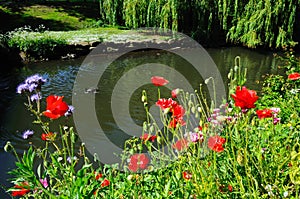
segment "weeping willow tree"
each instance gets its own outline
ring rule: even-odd
[[[242,0],[100,0],[101,17],[106,20],[107,23],[115,25],[124,25],[130,28],[147,27],[160,27],[184,32],[189,34],[199,41],[210,41],[219,38],[227,39],[228,42],[239,43],[252,48],[259,46],[264,46],[280,48],[284,47],[293,46],[296,44],[294,37],[300,40],[296,30],[300,28],[300,0],[250,0],[246,1]]]
[[[245,10],[242,15],[239,15],[240,19],[236,21],[228,31],[227,35],[229,40],[236,42],[241,42],[246,45],[250,47],[255,47],[259,45],[267,45],[270,47],[277,47],[294,46],[295,42],[293,40],[294,26],[297,15],[296,11],[299,6],[299,1],[287,0],[263,0],[265,1],[257,0],[250,0],[245,6]],[[300,20],[299,18],[296,20]]]
[[[122,19],[123,19],[122,7],[123,5],[123,0],[99,0],[100,12],[100,16],[102,20],[104,20],[105,23],[113,25],[121,25],[124,23]]]
[[[174,30],[178,30],[178,19],[177,14],[178,10],[177,8],[179,0],[123,0],[123,4],[125,25],[132,28],[145,27],[159,27],[166,28]]]

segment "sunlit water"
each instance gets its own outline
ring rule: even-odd
[[[27,67],[12,74],[0,74],[0,111],[1,115],[0,119],[0,185],[5,187],[10,185],[7,181],[8,176],[7,171],[14,167],[14,158],[12,154],[3,151],[3,147],[7,141],[11,141],[19,153],[27,149],[30,141],[35,144],[41,143],[40,134],[41,136],[41,129],[31,123],[34,119],[25,108],[24,103],[26,98],[15,93],[17,84],[24,80],[27,76],[38,73],[48,79],[47,83],[43,85],[42,90],[43,97],[50,94],[63,95],[67,103],[71,104],[71,100],[73,85],[75,78],[84,58],[80,58],[75,60],[61,61],[53,61],[38,63],[30,63]],[[111,94],[113,86],[127,69],[132,66],[155,61],[166,65],[174,63],[179,66],[182,65],[185,73],[190,74],[189,78],[193,78],[193,71],[189,71],[189,67],[184,68],[184,63],[180,63],[176,58],[172,58],[167,54],[155,51],[149,51],[145,52],[139,52],[133,53],[122,60],[116,61],[113,67],[109,67],[101,83],[101,95],[106,99],[100,106],[96,106],[100,119],[105,121],[103,124],[104,129],[111,132],[109,135],[111,140],[116,140],[120,146],[127,136],[120,137],[117,132],[117,127],[111,117],[111,111],[109,107],[109,97]],[[278,73],[277,62],[271,53],[259,52],[236,47],[229,48],[207,49],[208,52],[217,65],[225,83],[227,82],[227,75],[231,67],[234,66],[234,59],[237,55],[241,57],[241,66],[248,68],[247,85],[252,89],[259,90],[261,86],[257,84],[257,80],[261,80],[262,75],[269,73]],[[150,85],[136,90],[130,102],[130,107],[132,118],[140,126],[145,118],[145,114],[142,103],[140,101],[140,96],[142,89],[147,89],[150,96],[155,94],[156,91]],[[22,132],[28,129],[32,129],[36,132],[34,136],[28,140],[23,140],[22,136]],[[61,118],[60,122],[72,125],[72,119]],[[0,198],[5,198],[1,189]],[[46,107],[44,102],[41,107]],[[168,90],[165,90],[165,97]]]

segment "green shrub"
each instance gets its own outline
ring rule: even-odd
[[[67,41],[63,38],[57,37],[52,34],[48,34],[50,33],[48,31],[36,32],[27,27],[23,28],[20,28],[10,32],[6,35],[8,35],[7,45],[11,48],[17,49],[23,52],[27,55],[25,56],[31,57],[35,59],[42,59],[46,58],[50,55],[52,54],[56,47],[63,46],[67,45]]]

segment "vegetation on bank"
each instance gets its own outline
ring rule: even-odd
[[[300,23],[298,19],[300,18],[300,0],[267,1],[255,0],[246,1],[234,0],[196,0],[198,1],[180,0],[103,0],[98,2],[90,1],[86,2],[42,1],[36,1],[33,3],[26,3],[10,2],[0,5],[0,18],[5,19],[0,21],[2,32],[11,31],[22,26],[29,25],[34,28],[43,23],[50,30],[60,31],[84,29],[110,25],[130,28],[147,27],[156,27],[165,28],[186,33],[198,41],[203,45],[207,44],[219,46],[230,43],[242,45],[252,48],[261,47],[284,49],[288,47],[294,47],[300,40]]]
[[[99,4],[93,1],[85,2],[76,2],[50,1],[27,1],[25,2],[7,1],[0,3],[0,32],[4,33],[8,31],[12,31],[18,28],[26,26],[30,26],[34,29],[43,24],[46,27],[50,30],[55,31],[62,31],[75,30],[94,27],[99,27],[97,26],[102,25],[100,21],[98,23],[99,17]]]
[[[26,106],[36,120],[32,121],[41,127],[41,132],[35,132],[28,130],[23,133],[22,137],[30,143],[28,150],[20,158],[9,141],[5,147],[6,151],[12,150],[17,157],[16,168],[12,172],[14,186],[8,190],[14,196],[20,196],[24,198],[54,198],[58,196],[62,198],[218,198],[299,198],[300,181],[299,172],[300,148],[298,128],[300,124],[299,116],[300,108],[298,104],[299,99],[300,61],[290,54],[285,59],[286,75],[271,75],[265,80],[262,95],[258,96],[254,90],[244,87],[246,80],[245,71],[239,66],[232,69],[229,74],[229,97],[220,108],[213,106],[209,107],[201,92],[193,93],[186,93],[179,88],[173,89],[169,99],[160,98],[160,88],[169,82],[162,77],[154,77],[144,84],[152,82],[158,89],[158,97],[156,104],[161,110],[161,118],[154,118],[148,111],[148,99],[147,92],[143,91],[141,101],[144,105],[148,120],[144,122],[143,135],[139,138],[134,137],[126,142],[124,152],[121,157],[124,161],[122,165],[101,165],[96,155],[92,159],[85,155],[85,147],[83,143],[79,148],[74,148],[77,138],[74,128],[66,125],[61,117],[70,117],[74,108],[66,104],[61,96],[49,95],[46,99],[41,95],[42,85],[46,80],[42,76],[36,75],[31,76],[18,86],[17,92],[28,99]],[[61,122],[60,133],[53,132],[51,124],[55,120]],[[42,139],[40,144],[30,142],[31,136],[38,136]],[[168,155],[164,154],[162,146],[170,148]],[[157,124],[157,119],[161,120],[164,125],[161,129]],[[208,78],[206,84],[214,79]],[[120,171],[120,167],[125,170]]]
[[[130,28],[145,27],[161,27],[184,32],[191,35],[203,44],[206,41],[221,41],[226,38],[227,42],[241,44],[251,48],[261,46],[273,48],[295,47],[296,41],[300,41],[299,32],[298,30],[300,26],[299,20],[300,0],[265,1],[259,0],[242,1],[240,0],[199,0],[195,1],[185,0],[140,0],[136,1],[128,0],[103,0],[101,3],[101,18],[105,19],[108,24],[123,24]]]
[[[76,57],[79,55],[87,55],[90,51],[90,47],[94,47],[101,42],[118,44],[117,43],[125,44],[125,43],[129,45],[130,42],[144,42],[153,39],[157,41],[167,41],[175,37],[171,35],[163,35],[158,36],[157,35],[144,34],[140,31],[130,30],[121,30],[117,28],[111,27],[88,28],[79,30],[65,31],[49,31],[42,25],[35,29],[27,26],[10,31],[0,36],[0,43],[4,44],[11,49],[18,52],[21,52],[24,60],[29,61],[51,59],[58,59],[68,54],[72,54]],[[81,54],[81,50],[85,51]]]

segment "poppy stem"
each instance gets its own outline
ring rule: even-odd
[[[158,99],[160,99],[160,88],[158,86]]]

